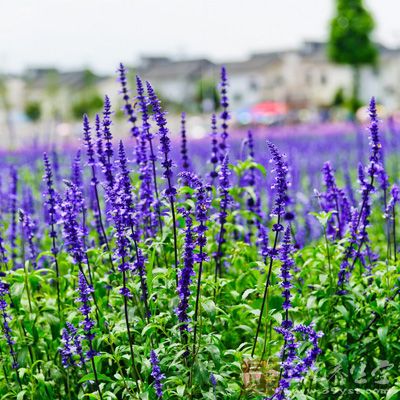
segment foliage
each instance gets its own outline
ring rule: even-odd
[[[72,104],[71,109],[72,114],[75,119],[81,119],[82,115],[86,113],[87,114],[92,114],[96,112],[100,111],[103,104],[103,98],[98,94],[93,92],[87,95],[83,95],[77,100]]]
[[[39,120],[41,116],[41,106],[40,102],[36,101],[29,101],[25,106],[25,113],[29,120],[35,122]]]
[[[372,42],[370,36],[374,28],[374,22],[370,13],[364,8],[362,0],[337,0],[337,15],[332,19],[328,47],[328,55],[332,61],[342,64],[348,64],[352,66],[359,66],[369,64],[374,64],[377,58],[377,50],[375,46]]]
[[[372,16],[364,7],[363,0],[336,0],[337,8],[337,13],[331,22],[330,33],[327,50],[329,58],[333,61],[340,64],[347,64],[353,67],[354,74],[353,83],[353,92],[350,104],[351,109],[354,113],[359,105],[359,70],[362,65],[374,65],[378,57],[378,52],[376,47],[370,38],[374,28],[374,21]]]

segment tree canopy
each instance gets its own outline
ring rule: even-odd
[[[330,25],[330,35],[328,45],[328,55],[331,60],[340,64],[348,64],[355,67],[374,64],[378,56],[377,48],[371,39],[371,35],[374,29],[375,25],[373,17],[364,7],[362,0],[336,0],[337,12]]]

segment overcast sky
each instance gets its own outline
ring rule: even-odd
[[[159,54],[185,58],[203,56],[219,61],[243,58],[253,52],[296,47],[305,39],[324,40],[327,36],[327,30],[333,11],[334,0],[95,0],[0,0],[0,71],[17,72],[32,66],[56,66],[63,69],[89,67],[100,72],[113,72],[119,61],[134,63],[143,54]],[[400,0],[367,0],[366,4],[373,13],[377,23],[375,38],[392,47],[400,44]]]

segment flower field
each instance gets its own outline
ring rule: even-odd
[[[117,71],[123,108],[130,127],[122,142],[113,139],[113,106],[106,95],[102,114],[83,116],[81,147],[65,149],[30,147],[12,153],[2,152],[0,198],[0,399],[9,399],[263,399],[341,399],[400,400],[400,331],[398,227],[400,127],[392,120],[382,121],[377,114],[375,99],[370,99],[368,124],[318,125],[297,131],[292,127],[236,131],[231,126],[228,76],[221,68],[220,109],[210,117],[210,137],[193,143],[183,114],[179,142],[169,131],[166,112],[151,84],[136,77],[136,88],[128,88],[127,72],[122,63]]]

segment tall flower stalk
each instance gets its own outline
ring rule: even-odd
[[[156,165],[157,157],[154,150],[153,141],[153,135],[150,131],[150,127],[148,110],[148,106],[144,88],[143,83],[139,76],[136,76],[137,90],[138,95],[137,97],[142,117],[143,124],[142,125],[142,134],[146,139],[148,141],[150,153],[149,159],[150,159],[152,167],[153,180],[154,190],[156,198],[155,207],[157,213],[160,232],[162,235],[163,229],[161,214],[160,201],[158,186],[157,181],[157,172]],[[151,84],[147,84],[148,88],[150,85]]]
[[[43,156],[44,162],[44,166],[45,170],[44,179],[47,189],[45,193],[46,198],[47,198],[45,203],[47,207],[48,217],[48,221],[50,230],[49,235],[52,241],[51,253],[52,253],[54,259],[56,272],[56,279],[57,301],[58,313],[61,314],[60,283],[60,274],[58,262],[58,248],[56,242],[57,237],[57,233],[55,227],[57,222],[57,218],[56,205],[57,205],[56,192],[53,185],[53,180],[52,167],[49,158],[45,152]]]
[[[37,256],[37,248],[34,242],[34,225],[28,213],[20,209],[19,212],[19,218],[22,225],[22,229],[23,231],[24,237],[27,241],[29,248],[29,259],[33,268],[35,269],[37,268],[37,264],[36,260]]]
[[[222,276],[223,245],[225,242],[225,232],[226,234],[225,224],[227,220],[228,212],[228,208],[231,202],[231,197],[229,193],[230,186],[229,177],[230,173],[228,164],[229,158],[227,154],[222,162],[222,163],[219,175],[220,207],[218,218],[219,222],[218,245],[215,260],[216,260],[215,265],[214,282],[217,283],[217,278]],[[214,290],[214,295],[216,292],[216,287]]]
[[[109,211],[112,205],[114,200],[113,198],[115,181],[113,170],[113,159],[114,151],[112,142],[113,138],[111,131],[112,120],[111,119],[111,103],[109,97],[105,95],[104,101],[103,114],[100,127],[101,137],[98,138],[98,151],[99,159],[105,179],[105,185],[106,201],[109,207],[108,207],[107,211]]]
[[[118,180],[119,191],[116,194],[116,198],[120,204],[120,208],[119,218],[123,218],[123,222],[130,230],[132,239],[134,243],[136,258],[134,265],[134,270],[138,273],[140,280],[142,293],[141,297],[144,303],[146,318],[150,318],[150,311],[148,303],[148,290],[146,280],[145,259],[139,247],[138,242],[140,235],[138,224],[136,217],[137,213],[135,209],[130,178],[125,149],[122,141],[120,141],[119,150],[119,164],[120,174]]]
[[[162,109],[158,98],[149,82],[146,83],[150,102],[152,106],[155,120],[159,130],[160,144],[160,151],[162,160],[161,164],[164,170],[163,173],[163,177],[167,182],[167,187],[165,190],[165,195],[169,200],[172,217],[173,229],[174,259],[175,263],[176,285],[178,285],[178,259],[177,236],[177,229],[175,207],[176,188],[172,184],[173,173],[172,170],[173,163],[170,157],[170,144],[169,131],[167,127],[167,122],[165,117],[165,113]]]
[[[282,290],[284,317],[280,326],[274,329],[283,336],[284,342],[280,355],[281,359],[281,368],[278,386],[271,397],[266,398],[266,400],[285,400],[289,391],[290,385],[293,380],[301,381],[309,370],[313,368],[317,357],[321,352],[318,343],[318,339],[323,336],[322,332],[316,332],[312,325],[307,326],[303,325],[294,326],[293,322],[289,317],[289,311],[292,305],[291,300],[292,275],[295,265],[292,255],[293,249],[291,243],[291,229],[289,224],[284,233],[282,244],[279,254],[279,258],[281,262],[280,285]],[[300,336],[302,341],[308,345],[308,349],[304,356],[300,356],[299,351],[301,344],[297,337]]]
[[[138,94],[137,98],[141,116],[142,124],[140,128],[139,143],[140,160],[139,169],[139,178],[141,182],[139,190],[139,205],[137,210],[138,214],[137,220],[143,220],[143,236],[146,238],[153,234],[155,234],[157,222],[154,220],[158,219],[158,223],[161,233],[162,231],[162,224],[160,206],[158,199],[157,183],[155,181],[154,186],[156,194],[156,202],[154,198],[152,179],[156,179],[155,168],[154,162],[152,162],[154,176],[152,177],[151,167],[150,163],[152,156],[149,157],[147,148],[152,139],[149,131],[151,126],[149,122],[149,116],[147,106],[146,98],[144,95],[144,90],[143,85],[139,77],[137,77],[137,90]]]
[[[220,104],[222,111],[220,115],[222,132],[221,133],[221,142],[219,143],[220,153],[220,161],[222,162],[225,156],[227,149],[227,143],[226,143],[228,136],[228,122],[230,119],[230,115],[228,109],[229,105],[229,101],[227,93],[228,83],[226,68],[222,66],[221,70],[220,93]]]
[[[198,263],[199,267],[198,268],[196,293],[195,310],[193,320],[194,329],[193,336],[193,357],[196,357],[197,336],[198,328],[198,320],[200,303],[202,274],[203,270],[203,263],[208,260],[207,253],[204,251],[207,244],[207,240],[206,233],[208,229],[206,224],[208,220],[208,211],[210,206],[211,200],[208,195],[208,189],[203,185],[202,181],[192,174],[188,180],[189,184],[195,189],[195,218],[198,224],[194,229],[194,231],[197,235],[197,245],[199,249],[198,253],[194,255],[194,261]]]
[[[183,267],[179,272],[179,277],[177,289],[179,297],[179,303],[176,311],[180,324],[178,329],[182,332],[188,332],[189,330],[188,324],[190,320],[188,316],[188,310],[190,297],[191,293],[190,286],[192,282],[192,278],[195,274],[193,269],[194,265],[194,252],[195,244],[193,236],[192,222],[192,213],[189,211],[182,208],[178,210],[185,220],[185,236],[183,258]]]
[[[157,398],[161,399],[163,396],[163,381],[165,377],[165,376],[161,371],[161,369],[159,365],[159,360],[157,355],[155,351],[151,349],[150,356],[150,360],[152,369],[151,374],[154,380],[154,388],[155,386],[156,394]]]
[[[92,297],[94,290],[92,286],[88,285],[86,278],[83,273],[84,272],[79,272],[79,276],[78,285],[77,291],[79,295],[77,302],[81,304],[79,310],[84,318],[80,324],[82,327],[85,334],[85,338],[87,341],[89,346],[89,350],[86,354],[86,358],[91,361],[93,371],[98,392],[101,400],[103,399],[98,378],[96,366],[94,361],[94,357],[99,354],[94,350],[93,341],[95,336],[92,330],[95,324],[93,320],[90,317],[91,310],[90,301],[90,297]]]
[[[85,366],[85,357],[83,353],[82,344],[82,335],[78,334],[77,328],[71,323],[67,322],[65,327],[62,332],[61,339],[61,346],[59,350],[61,357],[61,362],[64,368],[76,366],[80,367]]]
[[[181,127],[180,131],[181,135],[181,153],[182,167],[183,171],[189,171],[190,167],[187,144],[186,127],[186,114],[182,111],[181,118]]]
[[[211,121],[211,134],[210,132],[211,140],[211,155],[210,162],[212,166],[212,169],[209,175],[210,177],[210,185],[213,186],[214,182],[214,180],[218,177],[218,173],[216,170],[218,164],[219,156],[218,142],[217,129],[217,118],[215,114],[212,114]]]
[[[275,169],[272,171],[275,172],[275,182],[272,187],[275,191],[275,197],[273,209],[271,215],[276,216],[277,220],[272,229],[275,234],[274,237],[272,249],[269,249],[269,263],[262,303],[252,350],[251,356],[254,356],[256,346],[261,326],[271,278],[273,262],[277,255],[277,247],[279,235],[283,230],[283,227],[281,223],[281,219],[285,213],[285,208],[288,201],[288,197],[287,193],[288,185],[287,177],[288,171],[288,167],[287,163],[284,159],[284,155],[279,152],[275,145],[268,141],[267,144],[272,156],[271,162],[275,163]]]
[[[112,266],[111,250],[109,244],[102,217],[101,211],[101,207],[98,188],[99,182],[96,173],[96,169],[95,150],[91,134],[90,122],[88,116],[84,113],[83,120],[83,137],[86,148],[87,159],[87,163],[90,168],[91,172],[91,185],[93,189],[95,196],[96,203],[98,215],[98,221],[102,236],[108,252],[111,265]],[[97,120],[96,124],[100,125],[100,122],[97,115]],[[100,128],[98,125],[98,131]]]
[[[21,382],[19,376],[18,370],[19,366],[17,359],[17,354],[14,348],[15,342],[12,336],[12,331],[9,325],[11,318],[7,311],[8,306],[5,297],[10,295],[9,286],[8,284],[0,280],[0,306],[1,326],[3,334],[7,344],[12,361],[12,368],[16,370],[16,378],[22,390]]]
[[[139,134],[140,133],[138,128],[136,125],[137,117],[133,105],[132,105],[129,93],[130,93],[128,86],[127,77],[127,70],[121,62],[117,71],[119,76],[118,75],[118,80],[121,85],[121,90],[120,92],[122,96],[124,102],[123,109],[124,113],[128,119],[128,121],[131,125],[131,132],[132,136],[138,140]],[[138,164],[140,161],[138,159]]]
[[[16,244],[17,236],[17,203],[18,181],[18,174],[16,168],[12,167],[11,166],[10,173],[9,203],[10,223],[10,237],[11,255],[12,263],[14,268],[16,267],[17,257],[17,242]]]
[[[330,162],[325,162],[323,168],[322,168],[325,187],[326,187],[326,191],[323,196],[323,210],[327,212],[331,211],[335,213],[335,217],[332,217],[328,222],[327,229],[327,234],[334,238],[336,238],[337,235],[340,239],[342,234],[342,229],[340,217],[339,198],[339,193],[334,174],[334,171]],[[337,219],[337,226],[334,225],[333,220],[335,218]]]
[[[116,249],[115,254],[118,261],[118,271],[122,273],[122,286],[119,290],[119,294],[123,296],[125,321],[129,345],[131,360],[133,366],[134,376],[137,384],[140,376],[137,368],[133,349],[134,337],[130,327],[128,308],[128,299],[132,298],[132,294],[127,285],[127,275],[131,270],[131,266],[127,259],[129,255],[129,237],[128,232],[129,224],[133,216],[133,209],[130,208],[132,205],[131,201],[126,196],[123,180],[119,180],[117,183],[117,187],[112,198],[113,202],[111,205],[111,214],[114,220],[116,243]]]
[[[379,172],[383,167],[382,162],[382,154],[379,130],[379,122],[376,107],[375,98],[371,98],[369,109],[370,123],[369,127],[370,151],[369,164],[367,170],[369,181],[366,180],[364,171],[362,165],[359,166],[359,179],[361,186],[361,204],[358,213],[358,217],[357,221],[353,223],[351,230],[357,234],[357,241],[350,240],[347,245],[344,258],[341,263],[338,275],[338,293],[341,294],[345,293],[344,284],[349,280],[350,274],[353,271],[356,261],[360,258],[362,246],[368,241],[367,229],[371,212],[371,195],[375,190],[375,180]],[[351,255],[352,261],[348,262]]]

